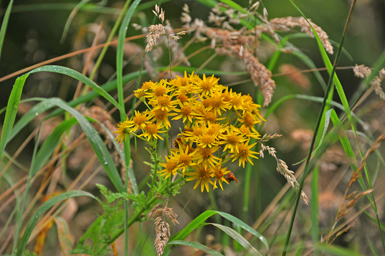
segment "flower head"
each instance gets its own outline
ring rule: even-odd
[[[202,165],[194,167],[194,171],[186,174],[186,175],[191,176],[185,180],[189,181],[195,180],[197,180],[195,184],[193,189],[195,189],[200,183],[201,185],[201,191],[202,193],[205,187],[206,189],[206,191],[209,192],[209,183],[213,185],[214,187],[214,184],[212,180],[211,179],[212,173],[211,169],[206,167]]]
[[[123,140],[126,141],[126,137],[130,132],[130,125],[127,117],[127,120],[123,122],[120,122],[118,125],[117,131],[113,132],[116,133],[118,133],[118,136],[114,139],[118,141],[118,143],[121,143]]]

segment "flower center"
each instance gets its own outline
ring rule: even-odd
[[[205,91],[210,91],[214,86],[208,81],[202,81],[200,85],[201,89],[203,89]]]
[[[154,115],[155,119],[160,120],[165,120],[167,117],[167,111],[165,110],[158,109],[154,111]]]
[[[239,142],[240,141],[238,136],[234,135],[228,135],[226,139],[227,143],[234,145],[237,145]]]
[[[174,170],[177,166],[178,164],[176,162],[170,161],[172,162],[167,162],[166,165],[166,170],[168,170],[170,172]]]
[[[179,164],[182,164],[186,166],[190,164],[189,163],[191,162],[191,156],[190,156],[186,154],[181,154],[179,160]]]
[[[223,178],[224,174],[223,170],[219,167],[220,168],[216,167],[218,168],[215,168],[214,173],[215,177],[219,180],[221,180]]]
[[[189,83],[189,78],[181,78],[180,83],[181,86],[183,87],[188,85]]]
[[[158,86],[158,87],[154,89],[154,94],[156,97],[163,96],[165,93],[166,95],[167,90],[166,88],[162,86]]]
[[[207,159],[211,157],[212,155],[211,148],[201,148],[200,151],[201,156],[205,159]]]
[[[250,127],[249,128],[254,126],[254,122],[253,118],[249,115],[245,115],[244,120],[244,125],[245,123],[246,127]]]
[[[212,97],[211,100],[211,106],[214,108],[218,108],[222,105],[222,101],[221,97],[217,96],[216,97]]]
[[[212,101],[209,97],[208,99],[203,100],[203,104],[205,108],[207,108],[211,106],[212,105]]]
[[[179,99],[182,103],[187,102],[188,98],[185,94],[182,94],[178,96],[177,99]]]
[[[201,142],[205,145],[207,145],[211,144],[215,142],[215,138],[211,135],[203,135],[201,138]]]
[[[249,155],[249,149],[247,145],[245,144],[240,144],[239,147],[239,155],[245,157]]]
[[[201,179],[205,180],[209,180],[210,178],[210,174],[209,170],[205,169],[207,168],[201,167],[197,172],[197,173],[200,178]]]
[[[147,118],[146,117],[146,116],[140,114],[136,116],[133,119],[134,124],[140,126],[145,123]]]
[[[221,125],[219,124],[214,124],[208,129],[207,134],[213,135],[217,133],[221,129]]]
[[[157,100],[158,104],[159,105],[163,107],[165,107],[169,105],[170,103],[170,97],[168,96],[159,96]]]
[[[242,103],[242,102],[241,98],[237,96],[233,96],[235,97],[232,97],[231,102],[232,105],[236,107],[240,107]]]
[[[243,126],[242,125],[239,129],[241,133],[245,134],[246,135],[250,135],[251,133],[250,129],[247,127]]]
[[[194,128],[193,133],[193,135],[197,137],[203,134],[203,129],[199,127],[195,127],[197,128]]]
[[[190,106],[182,106],[180,110],[182,115],[185,116],[189,116],[191,114],[192,110]]]
[[[209,111],[205,113],[203,117],[204,117],[205,121],[214,122],[216,121],[216,116],[213,112]]]
[[[151,135],[153,135],[157,133],[158,132],[158,128],[156,124],[147,124],[145,128],[146,132]]]

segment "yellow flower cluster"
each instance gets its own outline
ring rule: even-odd
[[[166,162],[159,164],[165,168],[158,173],[168,179],[172,175],[176,175],[178,171],[183,175],[188,176],[187,181],[196,180],[194,189],[201,183],[201,192],[205,189],[209,192],[209,183],[216,189],[218,184],[223,189],[222,182],[228,183],[228,181],[236,180],[232,173],[221,165],[231,160],[234,161],[239,160],[239,165],[244,167],[247,162],[252,163],[251,158],[255,158],[258,153],[251,150],[256,143],[250,145],[251,138],[259,140],[260,136],[255,128],[256,124],[261,123],[263,119],[259,113],[260,105],[255,104],[249,95],[241,95],[222,85],[218,84],[219,79],[213,76],[209,77],[203,75],[203,79],[194,74],[187,75],[185,71],[184,77],[178,77],[169,81],[165,80],[155,83],[150,81],[143,84],[142,88],[135,91],[135,96],[146,103],[149,109],[142,113],[135,111],[134,117],[119,124],[117,140],[121,142],[127,135],[141,129],[142,133],[137,137],[144,137],[147,141],[159,139],[163,140],[161,133],[167,132],[171,125],[169,117],[173,120],[182,120],[184,127],[175,141],[175,148],[171,149],[170,155],[166,157]]]

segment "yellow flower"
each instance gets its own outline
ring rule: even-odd
[[[230,153],[235,153],[239,152],[239,144],[247,140],[245,139],[237,128],[233,126],[229,126],[225,134],[222,134],[219,138],[224,140],[220,143],[225,145],[223,151],[226,151],[228,148],[230,151]]]
[[[190,141],[196,142],[199,136],[203,135],[204,132],[206,127],[198,126],[200,125],[196,125],[190,129],[185,129],[182,134],[182,136],[184,136],[186,141]]]
[[[221,166],[222,162],[221,160],[217,165],[214,166],[212,173],[212,177],[215,178],[214,185],[214,189],[218,187],[216,185],[217,181],[218,183],[222,190],[223,190],[222,182],[229,184],[227,180],[226,180],[224,176],[230,172],[226,167],[222,168]]]
[[[210,147],[210,148],[214,146],[218,143],[217,140],[217,136],[211,134],[205,133],[199,137],[196,142],[199,148],[200,147]]]
[[[243,99],[241,95],[241,94],[232,93],[232,91],[230,91],[231,96],[230,97],[230,103],[231,107],[235,110],[242,110],[243,108]]]
[[[193,122],[192,111],[193,109],[191,105],[189,104],[179,104],[180,108],[181,109],[175,109],[175,111],[180,113],[171,120],[178,120],[182,118],[183,118],[183,123],[186,123],[188,120],[188,123],[192,123]]]
[[[252,127],[253,131],[253,133],[249,128],[244,125],[242,125],[239,129],[240,132],[250,138],[257,139],[257,140],[260,139],[260,134],[253,128]]]
[[[185,145],[185,149],[184,150],[182,144],[178,144],[180,145],[178,151],[175,152],[170,158],[170,160],[177,162],[180,167],[182,170],[183,177],[187,168],[188,167],[190,167],[195,165],[197,164],[193,161],[197,159],[197,156],[194,156],[196,152],[196,151],[189,152],[189,149],[192,149],[187,145]]]
[[[198,107],[193,110],[193,115],[197,121],[204,124],[213,123],[224,119],[226,118],[218,118],[216,114],[212,111],[205,109],[207,108],[202,108],[198,106]]]
[[[221,111],[225,111],[231,107],[229,103],[224,101],[224,100],[223,96],[221,92],[214,92],[209,99],[209,104],[208,109],[212,110],[215,114],[219,116],[221,115]]]
[[[179,168],[180,167],[176,161],[171,161],[166,155],[166,163],[161,163],[159,164],[165,168],[157,173],[161,174],[159,175],[162,176],[166,175],[165,178],[166,179],[172,175],[175,176]]]
[[[258,153],[251,150],[251,149],[256,143],[253,144],[249,146],[247,141],[246,143],[245,143],[241,143],[238,147],[239,151],[232,155],[233,160],[231,161],[233,162],[239,158],[239,165],[240,167],[242,163],[243,168],[245,167],[245,163],[248,162],[250,162],[253,166],[253,162],[252,162],[250,157],[252,157],[257,159],[259,158],[254,155]]]
[[[243,116],[243,118],[238,118],[239,122],[243,123],[246,127],[250,128],[254,128],[254,125],[258,123],[262,123],[261,122],[260,120],[256,121],[250,113],[245,113]]]
[[[177,76],[177,78],[170,81],[170,85],[177,89],[176,95],[184,94],[196,94],[200,91],[199,87],[194,83],[200,80],[198,76],[193,73],[191,75],[187,76],[187,72],[185,70],[184,75],[183,79],[182,77]]]
[[[213,146],[215,147],[199,147],[197,151],[198,157],[197,164],[201,164],[207,167],[212,166],[213,166],[218,162],[215,162],[220,160],[220,158],[213,155],[218,149],[220,147],[216,146]]]
[[[217,136],[221,133],[225,131],[222,127],[223,126],[219,123],[209,123],[207,129],[207,134],[208,134],[212,135]]]
[[[141,100],[142,100],[146,93],[146,90],[142,89],[138,89],[134,91],[135,95],[135,97]]]
[[[173,116],[177,114],[175,113],[170,113],[166,110],[158,109],[153,109],[151,112],[150,110],[149,117],[152,118],[153,123],[155,120],[157,124],[163,124],[167,129],[172,126],[171,125],[168,119],[169,116]]]
[[[170,88],[167,87],[167,84],[165,80],[161,80],[160,82],[156,84],[151,87],[152,88],[151,92],[146,93],[146,96],[144,97],[157,97],[164,96],[168,94],[169,91],[170,93]]]
[[[144,133],[138,136],[139,137],[145,137],[148,142],[151,138],[158,139],[164,140],[163,139],[158,133],[162,133],[167,131],[159,131],[163,126],[159,125],[161,124],[147,123],[144,129]]]
[[[222,87],[218,85],[219,78],[215,78],[213,74],[211,77],[206,77],[205,73],[203,76],[203,79],[198,82],[197,84],[201,90],[201,91],[200,95],[204,96],[208,96],[217,89],[222,89]]]
[[[141,113],[140,112],[135,110],[135,116],[131,119],[133,120],[128,121],[129,127],[133,127],[131,128],[131,132],[134,132],[138,130],[139,129],[145,129],[146,125],[147,124],[149,120],[147,114],[147,112]]]
[[[118,136],[114,139],[119,143],[121,143],[123,140],[126,141],[126,137],[130,132],[130,124],[127,116],[127,120],[118,124],[118,130],[113,133],[118,133]]]
[[[164,96],[160,96],[155,98],[152,98],[149,103],[155,108],[153,110],[159,109],[168,111],[169,112],[175,110],[175,106],[177,103],[177,101],[173,101],[171,96],[165,95]]]
[[[155,83],[150,80],[151,81],[144,82],[142,85],[141,89],[146,90],[151,90],[154,85],[156,85]]]
[[[201,191],[202,193],[205,187],[206,189],[206,191],[209,192],[209,183],[213,185],[214,185],[213,181],[211,179],[211,173],[212,173],[211,169],[208,168],[202,165],[198,166],[194,166],[193,168],[195,171],[187,173],[186,175],[191,176],[185,180],[190,181],[197,179],[193,189],[195,189],[200,183],[201,185]]]

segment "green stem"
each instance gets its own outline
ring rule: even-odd
[[[243,215],[242,219],[246,224],[247,222],[247,215],[249,207],[249,201],[250,189],[251,177],[252,165],[249,163],[247,163],[246,168],[245,180],[244,187],[244,194],[243,211]],[[252,144],[254,143],[254,139],[253,138],[250,142],[250,144]]]
[[[152,195],[152,191],[154,187],[156,178],[157,171],[158,165],[158,157],[156,149],[157,147],[157,141],[155,140],[152,150],[152,156],[154,159],[154,168],[152,180],[150,189],[147,195],[147,199],[151,193]]]
[[[209,194],[209,196],[211,204],[211,208],[216,211],[218,211],[218,207],[216,203],[214,192],[215,191],[210,191]],[[217,235],[216,240],[219,241],[220,241],[220,237],[221,233],[219,229],[216,229],[216,237]],[[222,223],[219,221],[221,221],[220,217],[217,213],[215,216],[215,220],[218,224]]]

